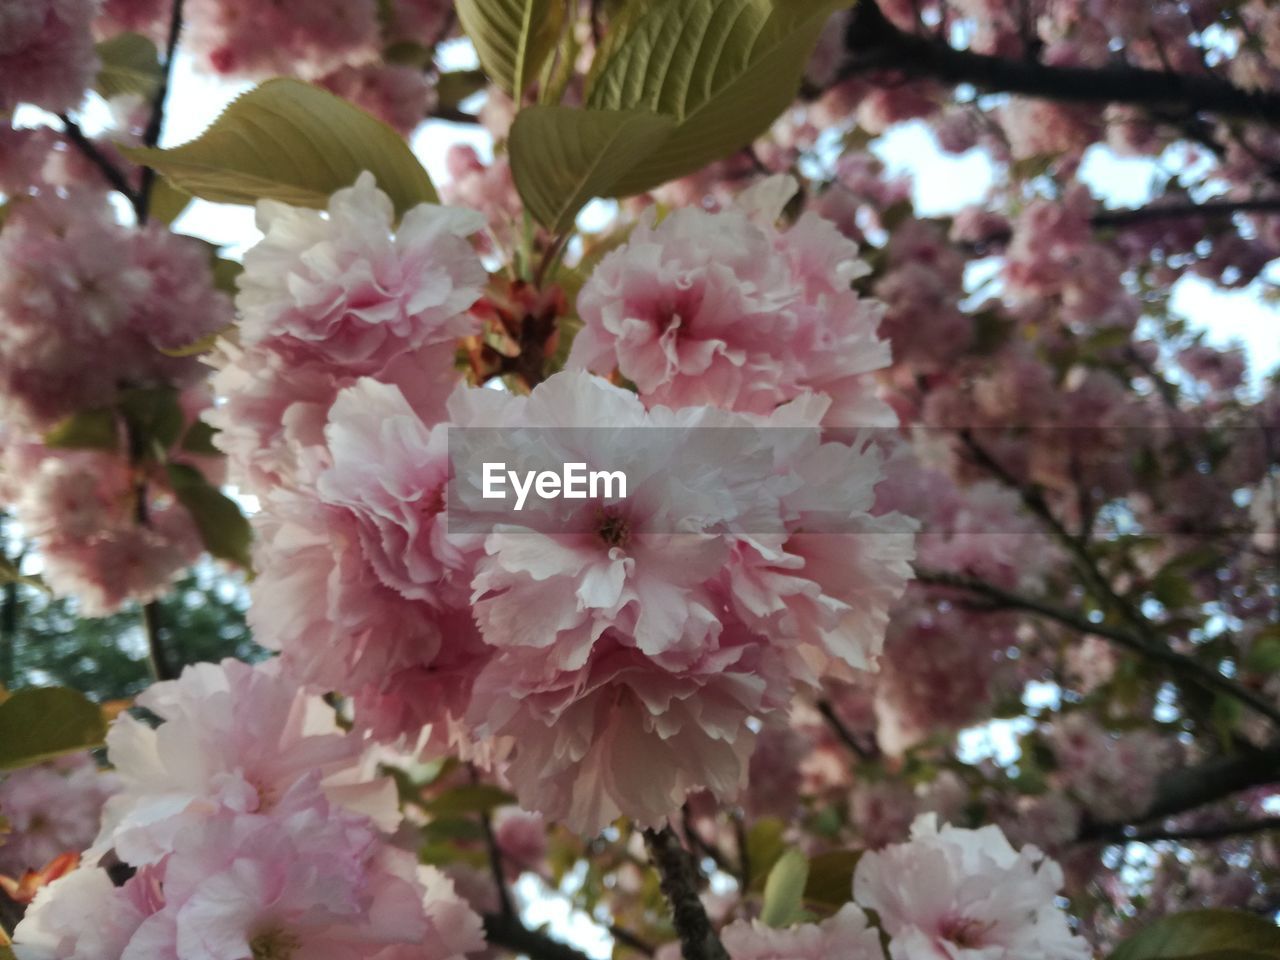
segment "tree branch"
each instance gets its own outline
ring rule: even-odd
[[[820,714],[826,721],[838,738],[862,761],[871,762],[878,758],[878,751],[873,743],[871,748],[859,741],[856,736],[845,724],[836,712],[834,706],[826,699],[817,701],[816,706]]]
[[[1170,770],[1158,780],[1155,799],[1144,812],[1125,823],[1085,821],[1077,837],[1079,842],[1146,842],[1143,837],[1154,839],[1177,839],[1171,831],[1151,830],[1141,834],[1132,824],[1161,820],[1222,799],[1240,791],[1280,782],[1280,738],[1261,748],[1252,748],[1232,754],[1215,757],[1194,766]],[[1187,839],[1211,839],[1209,835],[1194,838],[1193,831],[1183,831]],[[1271,829],[1267,825],[1258,829]]]
[[[123,171],[113,163],[83,131],[77,123],[65,114],[57,114],[63,125],[65,135],[72,145],[96,167],[113,189],[122,194],[136,209],[138,198]]]
[[[528,929],[516,915],[496,914],[486,914],[483,918],[484,933],[488,944],[527,956],[532,960],[590,960],[583,953],[540,932]]]
[[[1280,817],[1268,817],[1252,821],[1218,824],[1199,828],[1177,829],[1155,829],[1139,831],[1126,837],[1126,842],[1137,843],[1150,843],[1162,841],[1187,842],[1200,841],[1211,841],[1275,830],[1280,830]]]
[[[145,147],[154,147],[158,144],[163,128],[167,98],[170,87],[176,54],[183,23],[184,0],[173,0],[167,38],[165,59],[160,80],[153,97],[150,119],[144,132],[143,143]],[[151,195],[157,173],[150,167],[144,167],[140,189],[133,202],[138,223],[142,224],[148,220]]]
[[[1210,74],[1196,75],[1146,69],[1120,64],[1096,68],[1048,65],[1035,60],[1006,58],[954,49],[944,40],[907,33],[890,23],[873,0],[863,0],[855,6],[844,40],[850,59],[836,80],[875,70],[884,70],[907,76],[929,78],[951,84],[968,83],[984,91],[1012,93],[1060,101],[1086,103],[1125,103],[1146,106],[1172,107],[1261,121],[1280,122],[1280,95],[1273,92],[1245,90]]]
[[[644,839],[651,858],[659,874],[661,888],[672,909],[674,926],[680,938],[684,960],[729,960],[729,956],[714,929],[698,895],[697,881],[693,860],[669,825],[659,830],[648,829],[644,831]]]
[[[1154,643],[1136,632],[1104,623],[1094,623],[1082,614],[1056,605],[1048,601],[1023,595],[970,576],[917,568],[916,579],[925,584],[968,591],[992,601],[1000,607],[1033,613],[1084,634],[1094,634],[1142,656],[1164,664],[1190,681],[1213,693],[1219,693],[1233,698],[1280,725],[1280,709],[1238,682],[1160,643]]]
[[[1126,226],[1168,219],[1189,218],[1212,218],[1229,217],[1239,213],[1280,213],[1280,198],[1271,197],[1240,200],[1225,199],[1211,200],[1200,203],[1154,204],[1136,208],[1124,208],[1098,211],[1090,219],[1090,223],[1096,227]]]
[[[488,810],[480,810],[479,817],[482,831],[487,850],[490,869],[496,889],[501,912],[504,916],[513,917],[516,913],[506,881],[503,865],[502,853],[497,841],[492,822],[492,818]],[[479,783],[479,776],[475,766],[470,766],[470,778],[473,785]]]

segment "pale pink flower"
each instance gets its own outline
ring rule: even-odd
[[[540,814],[532,813],[513,807],[506,807],[495,814],[493,821],[494,837],[502,856],[504,866],[510,879],[515,879],[521,872],[542,870],[547,854],[547,824]]]
[[[141,872],[123,887],[116,887],[106,870],[96,867],[82,867],[44,887],[39,891],[14,933],[15,954],[23,960],[121,960],[139,927],[159,904],[147,904],[143,892],[150,879],[146,871]],[[174,955],[152,954],[153,960],[177,960]]]
[[[421,69],[406,65],[371,63],[358,66],[343,66],[321,78],[318,84],[360,107],[386,123],[406,137],[421,124],[434,106],[434,88],[429,84],[426,73]]]
[[[108,38],[124,32],[140,33],[160,42],[164,39],[163,35],[171,7],[163,0],[103,0],[93,24],[95,34],[103,38]]]
[[[0,874],[20,879],[28,870],[38,870],[63,853],[79,854],[91,844],[99,829],[103,805],[116,788],[116,777],[99,769],[87,753],[13,771],[0,780],[0,813],[7,825],[7,831],[0,835]]]
[[[1075,711],[1055,721],[1048,733],[1048,741],[1057,762],[1056,776],[1084,807],[1102,821],[1124,821],[1144,813],[1155,798],[1157,779],[1173,758],[1169,744],[1152,731],[1136,730],[1113,734],[1102,727],[1087,712]]]
[[[26,200],[8,219],[0,243],[0,407],[8,419],[42,430],[75,411],[111,405],[122,386],[189,385],[201,378],[202,366],[196,358],[167,356],[160,349],[186,346],[229,325],[233,314],[227,297],[213,287],[208,255],[198,242],[172,233],[160,225],[129,229],[115,222],[104,196],[79,193],[68,197],[48,194]]]
[[[80,104],[99,67],[89,27],[96,9],[93,0],[0,0],[0,113],[9,113],[20,103],[28,103],[52,112],[73,110]]]
[[[472,332],[475,325],[465,312],[479,298],[488,276],[466,237],[483,227],[483,219],[476,212],[424,204],[409,210],[394,229],[392,203],[368,172],[361,174],[353,187],[340,190],[331,197],[327,213],[261,200],[257,218],[265,239],[246,254],[236,303],[242,314],[241,343],[247,347],[269,345],[295,362],[321,362],[352,375],[379,375],[396,360],[430,344],[445,343]]]
[[[252,666],[229,659],[219,664],[198,664],[187,668],[178,680],[153,685],[136,701],[165,721],[155,729],[124,713],[117,718],[108,735],[109,758],[120,776],[121,791],[108,802],[106,821],[94,847],[93,856],[113,848],[122,859],[134,865],[157,863],[170,853],[183,833],[199,833],[206,818],[219,811],[266,814],[300,781],[322,773],[333,797],[370,813],[383,825],[394,826],[399,819],[389,781],[359,785],[359,765],[364,749],[360,738],[342,733],[331,708],[281,676],[275,664]]]
[[[1015,96],[1000,108],[997,115],[1009,141],[1011,153],[1015,159],[1027,159],[1035,157],[1056,157],[1081,151],[1096,139],[1100,132],[1096,111],[1078,106],[1054,103],[1045,99]]]
[[[782,929],[771,928],[758,921],[738,920],[721,930],[721,939],[732,960],[862,960],[882,960],[883,952],[878,931],[868,926],[866,914],[856,904],[846,904],[835,915],[817,923],[805,923]]]
[[[55,595],[76,598],[83,616],[102,616],[118,610],[129,599],[148,601],[166,593],[175,577],[198,558],[203,546],[190,514],[167,490],[163,482],[148,484],[147,525],[139,525],[136,512],[136,478],[123,454],[113,451],[49,449],[35,440],[10,443],[3,457],[15,516],[38,544],[43,563],[42,578]]]
[[[206,418],[221,431],[216,442],[231,457],[233,478],[261,496],[281,484],[302,481],[301,466],[317,456],[329,410],[339,391],[364,374],[398,386],[419,414],[434,422],[443,417],[445,400],[459,379],[454,364],[455,338],[472,332],[476,322],[465,313],[479,296],[488,276],[465,236],[483,226],[477,213],[425,205],[408,212],[393,234],[391,202],[365,173],[354,186],[334,194],[328,214],[263,201],[257,213],[266,238],[246,255],[237,303],[243,313],[241,345],[223,344],[213,362],[218,369],[212,387],[226,401]]]
[[[496,156],[486,165],[472,147],[465,144],[451,144],[446,153],[446,162],[450,179],[441,185],[441,195],[448,203],[482,212],[488,224],[488,234],[482,236],[482,243],[488,246],[490,236],[502,249],[510,249],[522,233],[522,202],[516,189],[509,161],[506,156]]]
[[[184,40],[201,68],[221,75],[254,78],[283,74],[316,78],[344,64],[364,62],[377,54],[378,12],[376,0],[309,0],[305,3],[261,3],[256,0],[192,0],[186,9],[187,32]]]
[[[675,406],[707,404],[762,414],[808,390],[827,392],[835,399],[827,419],[835,425],[890,426],[893,416],[875,396],[870,375],[889,363],[888,346],[875,335],[880,310],[851,291],[852,281],[867,269],[857,258],[857,248],[830,223],[810,213],[785,233],[773,225],[796,185],[789,177],[767,179],[740,197],[736,207],[715,214],[693,209],[675,210],[659,224],[647,213],[622,247],[603,258],[578,297],[578,307],[585,324],[575,340],[568,365],[607,374],[615,367],[636,384],[645,403]]]
[[[528,435],[531,451],[626,473],[626,500],[591,499],[535,515],[508,513],[487,540],[473,583],[473,606],[482,637],[500,651],[477,679],[469,716],[479,734],[514,738],[514,756],[506,771],[525,807],[589,832],[622,813],[655,824],[698,787],[725,799],[739,790],[752,745],[746,718],[768,716],[832,662],[866,668],[878,651],[889,607],[910,573],[911,533],[900,517],[870,517],[880,460],[868,447],[820,443],[826,400],[809,395],[762,417],[701,407],[647,409],[634,395],[581,372],[561,372],[539,385],[528,398],[498,398],[513,452]],[[743,432],[757,438],[758,446],[716,446]],[[671,433],[693,438],[684,457],[674,456]],[[652,760],[641,769],[625,760],[639,751]],[[519,428],[566,429],[555,436]],[[787,534],[787,524],[814,532]]]
[[[449,534],[445,509],[450,470],[445,426],[428,427],[397,388],[365,377],[338,395],[313,452],[312,483],[302,488],[279,488],[267,494],[255,519],[258,575],[252,593],[272,600],[252,605],[249,618],[261,643],[281,651],[293,676],[322,689],[343,689],[372,713],[357,712],[381,731],[414,733],[428,722],[447,723],[465,708],[470,676],[486,656],[467,605],[481,537]]]
[[[1073,935],[1055,900],[1064,878],[1061,869],[1033,846],[1016,852],[996,826],[971,831],[944,825],[939,829],[935,814],[924,814],[913,824],[911,841],[862,855],[855,872],[854,897],[860,906],[876,911],[885,932],[891,937],[889,952],[893,960],[1089,960],[1093,953],[1084,939]]]
[[[722,633],[716,646],[700,654],[647,657],[612,630],[595,642],[586,666],[572,670],[561,669],[546,652],[528,646],[505,651],[480,675],[473,694],[471,718],[478,732],[513,738],[515,753],[506,770],[524,805],[583,833],[593,833],[623,814],[645,825],[657,825],[690,794],[704,788],[723,798],[734,797],[744,784],[754,736],[745,724],[747,717],[777,712],[788,702],[786,677],[767,643],[738,631]]]

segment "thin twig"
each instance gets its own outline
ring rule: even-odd
[[[71,144],[97,168],[113,189],[121,193],[136,208],[137,196],[124,173],[110,158],[106,156],[92,140],[86,136],[79,124],[65,114],[57,114],[63,125],[64,132]]]
[[[180,35],[182,30],[184,0],[173,0],[166,45],[165,58],[159,83],[153,96],[150,119],[144,132],[143,143],[145,147],[154,147],[158,145],[164,124],[167,98],[170,88]],[[140,190],[133,200],[136,217],[139,224],[145,223],[149,215],[151,194],[156,176],[154,169],[144,166]]]
[[[1280,817],[1268,817],[1252,821],[1219,824],[1197,828],[1175,829],[1154,829],[1139,831],[1125,837],[1126,842],[1141,843],[1150,843],[1162,841],[1183,842],[1219,840],[1237,836],[1244,836],[1280,829]]]
[[[484,933],[488,944],[527,956],[532,960],[588,960],[586,955],[575,949],[538,931],[528,929],[517,916],[502,914],[486,914],[483,918]]]
[[[480,810],[479,817],[488,855],[489,864],[496,889],[501,913],[505,916],[513,918],[516,914],[505,877],[502,853],[497,841],[489,810]],[[480,783],[477,771],[473,765],[470,769],[471,780],[474,785]]]
[[[857,738],[847,727],[836,712],[832,704],[826,700],[819,700],[816,705],[819,712],[840,740],[863,761],[869,762],[876,759],[875,755],[864,745]]]

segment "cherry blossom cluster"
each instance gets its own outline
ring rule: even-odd
[[[29,103],[53,112],[66,111],[78,107],[99,66],[89,26],[96,10],[94,0],[5,0],[0,5],[0,114],[10,114],[19,103]]]
[[[638,395],[579,369],[553,375],[527,397],[455,384],[454,340],[476,328],[465,311],[480,295],[486,274],[465,238],[482,224],[473,212],[425,206],[409,211],[393,234],[389,202],[366,176],[334,197],[326,214],[261,205],[265,241],[247,255],[237,303],[242,315],[240,344],[228,348],[214,386],[228,401],[213,414],[234,470],[259,496],[256,597],[250,616],[259,641],[280,650],[293,675],[320,690],[338,689],[355,697],[358,718],[388,737],[429,727],[437,742],[493,758],[527,807],[589,832],[622,815],[657,824],[697,788],[731,798],[745,779],[753,738],[749,719],[779,722],[797,690],[815,685],[819,672],[875,667],[889,612],[910,574],[912,524],[897,513],[872,514],[883,456],[866,441],[839,443],[825,431],[893,422],[867,374],[887,363],[888,347],[874,335],[879,311],[849,288],[860,269],[851,247],[826,221],[808,215],[787,231],[775,226],[795,182],[770,180],[721,215],[686,210],[639,232],[601,263],[580,297],[585,324],[569,363],[633,379]],[[512,437],[550,428],[611,427],[625,440],[560,453],[596,463],[625,457],[636,486],[623,508],[588,503],[562,527],[458,534],[448,527],[448,428],[499,427]],[[730,462],[710,452],[686,474],[668,469],[638,437],[652,428],[792,428],[806,438]],[[697,491],[702,507],[680,516],[682,491]],[[743,526],[746,502],[772,519]]]
[[[0,836],[0,874],[18,882],[29,872],[42,870],[58,857],[68,853],[77,854],[91,845],[99,830],[104,804],[117,788],[118,782],[112,774],[101,772],[89,753],[81,753],[10,772],[0,782],[0,817],[4,818],[6,829]]]
[[[861,856],[854,876],[853,901],[823,921],[776,929],[757,921],[737,920],[725,926],[720,936],[732,960],[819,960],[836,956],[850,960],[884,960],[886,954],[892,960],[1088,960],[1094,953],[1084,939],[1073,933],[1056,899],[1064,881],[1061,868],[1032,845],[1016,850],[996,826],[972,830],[940,824],[935,814],[924,814],[912,823],[910,839]],[[874,911],[876,926],[870,926],[867,911]]]
[[[137,701],[163,721],[154,729],[124,713],[114,723],[107,742],[122,790],[108,802],[104,824],[82,867],[42,888],[14,936],[19,955],[37,960],[130,960],[145,957],[221,958],[247,957],[277,960],[320,955],[398,960],[407,957],[457,960],[482,946],[479,918],[456,897],[448,880],[434,870],[419,867],[414,852],[393,846],[386,834],[400,821],[393,787],[363,775],[363,741],[339,729],[332,709],[303,693],[271,665],[255,667],[230,660],[187,668],[179,680],[154,685]],[[100,859],[108,854],[134,872],[118,887]]]
[[[123,388],[163,385],[181,389],[201,381],[203,368],[198,357],[170,355],[228,326],[233,318],[229,298],[213,286],[208,250],[197,241],[177,236],[158,223],[138,228],[119,225],[104,194],[81,191],[67,197],[48,191],[18,202],[0,234],[0,408],[7,424],[42,431],[74,412],[110,406]]]

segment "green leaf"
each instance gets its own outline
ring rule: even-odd
[[[220,337],[221,337],[234,328],[232,324],[225,328],[206,335],[191,343],[175,348],[158,348],[164,355],[178,358],[202,355],[214,349]]]
[[[151,188],[148,209],[149,219],[169,225],[173,223],[187,208],[193,199],[190,194],[174,186],[166,179],[156,177]]]
[[[809,869],[808,861],[802,853],[793,849],[785,852],[778,860],[769,873],[765,886],[763,903],[760,918],[763,923],[776,928],[788,926],[799,919],[802,912],[803,896],[807,881]]]
[[[804,900],[806,904],[823,907],[833,912],[852,900],[853,876],[862,852],[854,850],[837,850],[819,854],[810,861],[807,881],[804,890]]]
[[[169,464],[166,468],[170,485],[176,497],[191,514],[206,549],[213,556],[233,563],[247,570],[251,569],[250,547],[252,534],[250,526],[237,504],[208,482],[197,469],[183,464]]]
[[[762,818],[754,823],[748,832],[746,840],[747,858],[753,875],[756,879],[752,884],[753,889],[763,889],[763,880],[784,852],[786,848],[783,837],[786,827],[782,820],[775,818]]]
[[[458,108],[464,100],[485,89],[487,85],[487,78],[483,72],[478,70],[443,71],[437,78],[436,89],[439,105],[443,108]]]
[[[564,4],[557,0],[457,0],[456,10],[464,30],[473,43],[482,66],[490,78],[517,101],[539,70],[543,62],[555,47],[561,28]]]
[[[12,769],[30,765],[65,754],[100,746],[105,739],[106,725],[100,708],[78,692],[67,688],[48,687],[26,689],[13,694],[0,705],[0,769]]]
[[[202,420],[196,420],[187,430],[183,436],[180,448],[183,452],[194,454],[200,456],[222,456],[223,452],[217,448],[213,442],[213,438],[219,430]]]
[[[495,808],[515,803],[515,797],[498,787],[485,784],[475,784],[456,787],[443,793],[424,804],[424,808],[435,817],[450,817],[462,814],[487,812]]]
[[[145,37],[135,33],[122,33],[97,44],[97,52],[101,65],[95,84],[95,90],[106,99],[125,94],[136,94],[148,98],[154,94],[162,78],[162,69],[155,44]]]
[[[238,293],[237,279],[243,272],[244,268],[242,263],[215,256],[213,267],[213,279],[215,287],[233,297]],[[224,332],[220,331],[215,337]]]
[[[1271,921],[1252,914],[1235,911],[1214,909],[1188,912],[1165,917],[1122,943],[1110,956],[1109,960],[1227,960],[1269,960],[1280,957],[1280,929]]]
[[[1273,625],[1264,629],[1259,633],[1245,658],[1244,665],[1249,672],[1258,673],[1272,673],[1280,671],[1280,626]]]
[[[438,202],[438,196],[425,170],[402,138],[386,124],[331,93],[293,79],[279,78],[268,81],[235,100],[198,139],[170,149],[120,148],[132,160],[152,167],[181,190],[214,202],[250,204],[264,198],[300,206],[324,209],[334,191],[351,186],[362,171],[372,171],[380,188],[389,195],[399,215],[417,204]]]
[[[612,194],[617,183],[637,162],[661,149],[676,126],[675,120],[645,111],[598,111],[539,105],[520,110],[510,130],[509,147],[513,176],[521,196],[533,217],[557,234],[570,229],[579,210],[593,197]]]
[[[679,124],[661,150],[639,159],[611,188],[610,196],[638,193],[694,171],[741,148],[760,136],[794,100],[807,62],[824,23],[835,10],[848,5],[849,0],[662,0],[631,5],[602,51],[602,63],[594,64],[585,106],[599,110],[645,110],[673,117]]]
[[[116,411],[110,407],[76,412],[58,423],[44,435],[44,444],[50,448],[117,450],[120,444]]]
[[[184,431],[186,418],[177,390],[171,387],[134,388],[124,392],[119,402],[119,407],[140,450],[159,458],[175,444]]]

